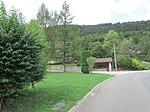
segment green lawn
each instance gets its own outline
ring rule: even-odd
[[[71,72],[69,73],[48,73],[43,81],[38,83],[35,85],[35,89],[29,88],[29,89],[25,91],[23,95],[18,97],[14,100],[15,99],[11,99],[7,109],[5,112],[68,112],[68,110],[76,104],[78,100],[82,99],[87,92],[89,91],[96,85],[104,80],[109,79],[107,78],[113,77],[109,75],[91,74],[86,74]],[[59,102],[64,102],[65,104],[65,106],[58,110],[52,110],[52,107]]]

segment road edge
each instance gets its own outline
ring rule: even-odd
[[[105,80],[98,84],[91,90],[80,100],[67,112],[72,112],[77,108],[78,108],[81,103],[84,102],[85,99],[95,90],[100,86],[109,81],[119,76],[115,75],[114,76],[110,78]]]

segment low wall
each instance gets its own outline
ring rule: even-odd
[[[54,66],[49,66],[47,67],[47,71],[56,72],[63,72],[63,66],[61,65],[52,65]],[[81,72],[81,70],[80,66],[66,66],[67,73],[68,72]]]

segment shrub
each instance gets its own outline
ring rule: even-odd
[[[141,61],[143,65],[145,70],[150,70],[150,62],[142,61]]]
[[[135,70],[143,70],[144,69],[144,65],[138,60],[136,59],[132,59],[132,68],[130,69]]]
[[[82,65],[81,67],[81,71],[86,74],[90,73],[89,72],[89,69],[87,65]]]
[[[92,70],[94,66],[96,59],[95,57],[91,57],[87,58],[88,67],[89,69],[89,73],[92,73]]]
[[[81,63],[81,71],[84,73],[89,73],[87,61],[87,58],[91,57],[90,56],[90,52],[88,51],[84,51],[82,52]]]
[[[144,68],[143,64],[138,60],[134,58],[129,57],[131,56],[125,55],[119,55],[117,59],[117,61],[118,67],[122,67],[123,69],[130,70],[143,70]]]
[[[119,55],[117,58],[117,63],[118,67],[122,67],[124,69],[131,69],[132,65],[132,60],[129,56],[125,55]]]
[[[17,94],[22,91],[25,87],[31,83],[33,84],[36,81],[42,80],[44,72],[43,60],[41,57],[42,50],[43,46],[39,37],[38,32],[37,34],[33,31],[29,30],[27,26],[23,23],[21,18],[19,14],[15,11],[12,11],[7,14],[4,5],[1,5],[0,9],[4,9],[4,10],[0,10],[1,11],[0,18],[0,52],[0,102],[0,111],[1,111],[5,108],[7,99]]]

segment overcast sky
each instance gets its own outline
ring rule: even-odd
[[[71,12],[75,17],[73,21],[73,24],[87,25],[91,25],[103,23],[109,23],[124,22],[133,21],[150,20],[150,0],[66,0],[70,5],[70,10]],[[8,11],[9,10],[10,10],[12,6],[13,6],[21,11],[28,21],[33,18],[36,18],[36,15],[39,8],[41,4],[42,3],[46,4],[46,5],[49,10],[49,11],[56,10],[60,10],[64,0],[2,0],[6,6]]]

